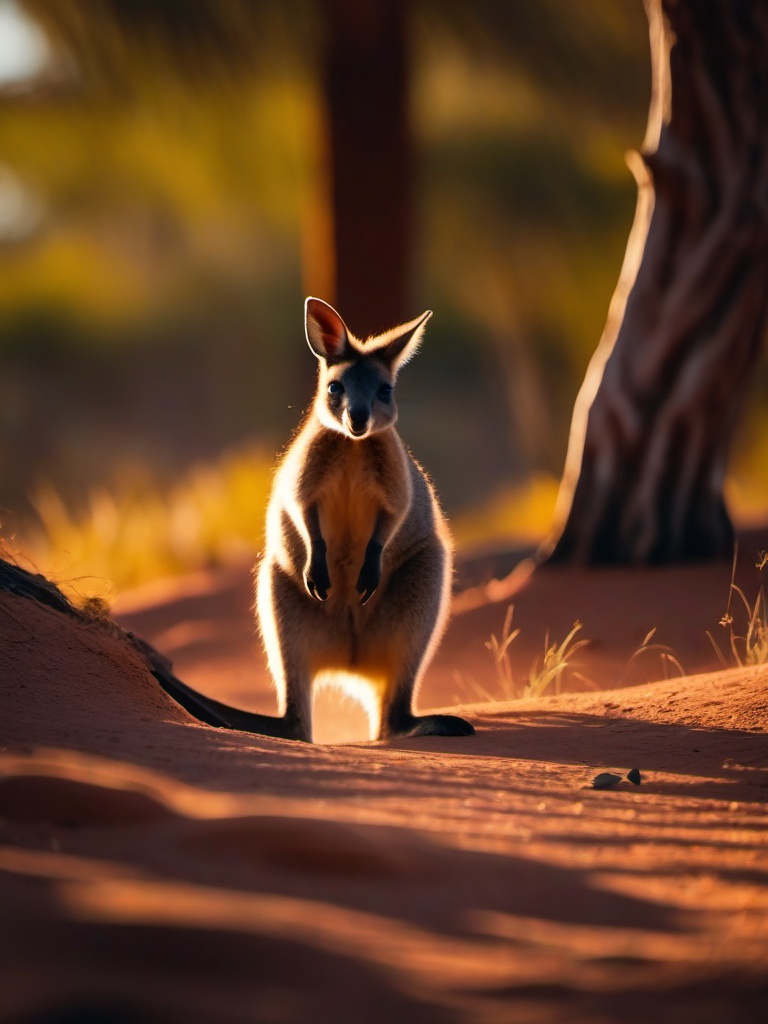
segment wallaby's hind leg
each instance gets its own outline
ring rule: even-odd
[[[465,736],[474,734],[473,725],[458,716],[437,714],[418,716],[413,713],[412,702],[421,677],[432,655],[445,623],[447,598],[441,585],[448,571],[446,555],[442,548],[435,545],[421,550],[393,573],[376,611],[373,627],[381,621],[382,633],[393,631],[393,635],[384,645],[396,667],[384,697],[378,739],[402,736]],[[393,630],[393,622],[400,623]]]
[[[259,627],[265,647],[269,667],[277,692],[278,704],[281,714],[276,717],[261,715],[265,728],[249,730],[267,735],[312,742],[311,705],[311,676],[306,657],[307,644],[310,640],[311,630],[307,628],[307,597],[276,565],[262,567],[259,575],[257,601]]]

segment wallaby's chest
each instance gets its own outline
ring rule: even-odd
[[[325,465],[323,474],[317,481],[317,501],[321,528],[329,553],[339,553],[365,547],[370,538],[380,511],[391,504],[392,497],[387,488],[395,482],[388,479],[375,459],[365,458],[365,451],[357,452],[355,448],[362,447],[354,443],[344,447],[353,448],[348,452],[343,449]]]

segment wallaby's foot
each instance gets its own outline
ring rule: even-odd
[[[411,716],[408,721],[395,725],[391,725],[382,732],[381,738],[429,736],[444,736],[449,737],[474,735],[475,730],[471,723],[457,716],[440,714],[422,716]]]
[[[452,715],[429,715],[416,717],[414,724],[404,735],[411,736],[467,736],[475,734],[475,730],[471,723],[461,717]]]

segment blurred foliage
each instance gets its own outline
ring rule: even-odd
[[[506,403],[521,472],[560,471],[575,392],[601,331],[634,213],[635,188],[624,161],[625,150],[643,139],[648,93],[647,29],[642,5],[627,5],[619,16],[614,5],[512,4],[449,5],[439,28],[429,19],[420,28],[427,62],[417,79],[416,116],[425,141],[424,200],[425,278],[448,307],[457,307],[503,370]]]
[[[76,66],[93,72],[90,76],[50,84],[26,96],[9,98],[0,107],[2,158],[44,207],[46,215],[39,231],[5,258],[10,270],[0,280],[0,306],[9,320],[15,311],[33,305],[50,307],[62,318],[80,319],[107,339],[127,324],[139,332],[146,319],[184,311],[203,282],[250,287],[286,278],[296,261],[300,200],[310,161],[307,145],[312,107],[310,79],[296,68],[277,69],[236,81],[220,73],[190,81],[177,77],[161,55],[124,40],[125,55],[100,62],[95,72],[83,56]],[[108,32],[93,31],[92,54],[111,57]],[[105,88],[97,71],[109,69],[125,85],[134,89]],[[82,12],[89,4],[40,5]]]
[[[258,523],[263,456],[247,497],[226,451],[273,451],[286,441],[311,393],[315,366],[301,338],[302,254],[322,137],[318,66],[323,42],[322,0],[26,0],[15,6],[34,19],[48,39],[49,60],[36,78],[0,89],[0,432],[0,500],[23,537],[43,518],[49,547],[70,550],[69,567],[127,582],[180,567],[176,509],[196,495],[200,545],[187,564],[223,557],[212,538],[216,529],[241,539],[246,515]],[[642,1],[411,0],[412,122],[419,163],[415,312],[428,306],[436,311],[425,346],[399,385],[402,432],[431,473],[463,540],[545,534],[565,448],[573,400],[602,328],[634,212],[635,190],[623,153],[643,140],[649,91],[647,26]],[[100,542],[116,517],[156,552],[143,559],[138,542]],[[747,434],[757,452],[768,427],[751,418]],[[201,480],[220,498],[221,513],[205,506]]]
[[[732,457],[730,470],[725,487],[727,506],[737,522],[744,525],[764,525],[768,511],[768,460],[765,455],[768,442],[768,404],[765,399],[768,394],[768,375],[764,364],[761,368],[762,379],[755,382],[754,397],[763,400],[755,401],[743,425]]]
[[[92,488],[79,512],[74,515],[51,484],[43,486],[34,499],[41,525],[16,540],[25,559],[81,599],[94,597],[110,600],[116,587],[120,591],[153,579],[206,568],[239,564],[254,557],[262,542],[266,501],[272,474],[272,460],[257,449],[228,454],[214,464],[200,464],[172,488],[148,476],[143,466],[126,467],[110,489],[104,486]]]
[[[451,526],[453,537],[460,548],[500,547],[512,541],[525,544],[537,545],[543,540],[552,522],[559,481],[550,475],[537,473],[518,485],[502,489],[482,506],[470,509],[457,515]]]

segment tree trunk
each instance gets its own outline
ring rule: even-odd
[[[408,114],[408,77],[406,37],[407,0],[322,0],[327,38],[324,57],[325,137],[322,141],[321,193],[310,231],[316,232],[305,250],[307,286],[322,292],[322,297],[337,305],[353,330],[367,335],[413,316],[409,302],[412,262],[412,142]]]
[[[576,401],[552,541],[541,552],[549,561],[594,564],[659,563],[731,556],[734,532],[723,499],[723,485],[732,434],[765,329],[768,294],[768,3],[746,0],[647,0],[655,84],[643,156],[634,153],[631,163],[639,184],[638,210],[604,333]]]

